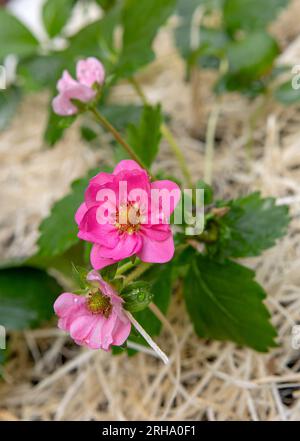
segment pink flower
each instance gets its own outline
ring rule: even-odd
[[[85,103],[89,102],[95,98],[97,93],[93,86],[96,84],[102,85],[104,83],[105,73],[103,65],[95,58],[91,57],[77,62],[76,72],[77,80],[74,80],[71,76],[68,71],[64,70],[62,77],[57,83],[57,87],[59,94],[53,99],[52,104],[53,109],[56,114],[64,116],[77,114],[78,110],[71,100],[75,99]]]
[[[69,332],[71,336],[77,344],[86,346],[92,349],[101,349],[108,351],[111,345],[119,346],[123,344],[129,336],[131,328],[131,324],[122,307],[123,300],[108,283],[107,284],[96,271],[91,271],[86,279],[94,285],[87,297],[82,296],[69,293],[64,293],[59,296],[54,305],[55,312],[59,318],[58,327],[63,330]]]
[[[168,180],[156,181],[151,183],[147,174],[134,160],[124,160],[119,163],[112,174],[106,173],[100,173],[92,178],[85,193],[85,201],[79,208],[75,216],[79,229],[78,238],[94,243],[91,253],[91,263],[94,269],[100,269],[131,256],[136,255],[144,262],[164,263],[170,261],[174,254],[174,244],[172,232],[168,220],[179,200],[181,195],[179,187],[174,183]]]

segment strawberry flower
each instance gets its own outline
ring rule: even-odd
[[[174,244],[172,232],[169,223],[169,218],[179,201],[181,195],[179,187],[173,181],[165,180],[151,182],[145,170],[132,160],[124,160],[117,165],[112,174],[106,173],[100,173],[92,178],[85,193],[85,201],[79,208],[75,216],[79,229],[78,237],[93,244],[91,255],[91,263],[94,269],[98,270],[124,259],[135,255],[145,262],[162,263],[170,261],[174,254]]]
[[[101,276],[95,271],[91,271],[86,278],[92,285],[87,296],[76,295],[72,293],[64,293],[59,296],[54,305],[55,312],[59,318],[58,327],[63,330],[70,333],[70,335],[78,345],[83,345],[93,349],[101,349],[108,351],[112,345],[119,346],[125,342],[130,334],[131,324],[122,307],[123,300],[111,286],[103,280]]]
[[[105,79],[105,71],[102,63],[93,57],[91,57],[84,60],[78,61],[76,68],[76,74],[77,80],[73,79],[67,70],[64,71],[62,77],[57,83],[57,87],[59,94],[53,99],[52,103],[53,111],[57,114],[62,116],[75,115],[78,111],[76,105],[71,101],[76,99],[81,102],[86,103],[90,102],[96,97],[97,93],[95,86],[103,84]]]

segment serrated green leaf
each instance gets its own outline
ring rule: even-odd
[[[43,21],[48,34],[52,38],[59,34],[68,21],[71,15],[72,10],[74,5],[74,0],[47,0],[43,7]]]
[[[15,114],[19,103],[21,98],[21,93],[19,88],[13,87],[8,88],[8,89],[0,91],[0,130],[7,128],[11,120]]]
[[[276,100],[285,105],[289,105],[296,104],[300,102],[300,89],[295,89],[292,87],[292,83],[293,82],[289,81],[282,84],[275,90],[274,97],[275,95]]]
[[[151,166],[158,152],[161,138],[161,131],[160,129],[163,119],[160,105],[152,107],[147,105],[144,109],[138,126],[130,124],[127,129],[127,136],[129,144],[138,156],[146,166]]]
[[[142,115],[143,107],[139,105],[135,105],[131,104],[125,105],[109,104],[111,105],[106,106],[101,109],[101,112],[110,122],[118,131],[123,131],[125,127],[127,127],[129,123],[137,125]]]
[[[29,328],[37,326],[43,321],[50,319],[53,314],[53,304],[58,295],[62,292],[62,288],[53,277],[49,276],[46,272],[28,267],[16,268],[0,270],[0,324],[8,330],[16,330]]]
[[[242,30],[251,31],[265,28],[270,22],[274,20],[282,9],[288,5],[289,0],[225,0],[223,12],[224,12],[224,23],[228,31],[232,33],[238,30]]]
[[[242,198],[233,201],[229,204],[230,210],[224,217],[220,219],[220,232],[221,236],[217,244],[218,249],[217,254],[223,257],[247,257],[258,256],[265,250],[275,245],[276,241],[285,235],[290,220],[289,215],[289,211],[287,206],[277,206],[275,198],[262,198],[260,193],[256,192]]]
[[[90,177],[96,174],[95,169],[87,177],[77,180],[72,184],[71,193],[66,196],[54,204],[50,214],[47,218],[43,220],[39,228],[40,234],[38,241],[38,256],[43,256],[50,257],[59,255],[63,253],[72,246],[76,244],[79,240],[77,236],[78,228],[75,222],[74,218],[76,211],[84,199],[84,192],[88,184]]]
[[[44,139],[47,144],[52,147],[60,140],[61,140],[64,134],[66,129],[72,125],[76,119],[77,115],[65,116],[61,116],[54,113],[50,103],[48,120],[44,134]]]
[[[121,77],[127,77],[132,76],[138,69],[154,60],[154,53],[152,49],[152,43],[160,27],[166,22],[167,18],[171,15],[175,8],[176,0],[125,0],[122,16],[123,34],[123,44],[117,68],[118,75]]]
[[[255,273],[247,268],[230,261],[222,263],[217,263],[199,254],[192,264],[184,282],[184,296],[187,308],[196,332],[200,337],[221,340],[229,340],[252,348],[261,352],[265,352],[271,347],[276,346],[274,339],[277,335],[275,330],[269,321],[270,315],[263,302],[266,296],[263,289],[254,279]]]
[[[0,39],[1,43],[0,48],[0,60],[6,56],[10,54],[14,54],[23,57],[33,54],[36,52],[39,45],[38,41],[33,35],[16,17],[12,15],[4,8],[0,8]]]

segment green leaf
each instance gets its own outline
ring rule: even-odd
[[[122,16],[123,32],[123,45],[117,69],[119,77],[128,77],[132,75],[143,66],[154,60],[154,53],[152,49],[152,43],[160,27],[165,23],[167,19],[173,12],[176,4],[176,0],[125,0]]]
[[[241,40],[230,43],[227,47],[226,52],[229,66],[228,71],[219,81],[215,89],[216,93],[222,93],[226,91],[239,91],[250,96],[255,96],[261,93],[265,90],[265,83],[272,72],[275,60],[279,52],[277,42],[269,35],[262,31],[246,35]]]
[[[71,15],[72,10],[74,5],[74,0],[63,0],[65,1],[57,0],[47,0],[43,7],[43,21],[47,31],[48,35],[52,38],[59,34],[68,21]]]
[[[289,4],[289,0],[225,0],[224,7],[224,20],[225,26],[230,33],[233,33],[238,30],[244,30],[252,32],[254,30],[264,29],[271,21],[275,19],[281,10]]]
[[[61,72],[62,61],[60,57],[56,55],[44,55],[42,56],[35,56],[27,58],[21,62],[18,66],[18,78],[22,87],[28,91],[38,91],[43,88],[53,89],[57,81],[58,77]]]
[[[0,39],[1,43],[0,48],[0,60],[6,56],[10,54],[14,54],[23,57],[30,55],[36,52],[39,45],[38,41],[32,34],[17,18],[12,15],[4,8],[0,8]]]
[[[221,340],[229,340],[239,344],[248,346],[260,352],[266,352],[268,348],[276,346],[274,339],[277,335],[275,330],[269,321],[270,315],[263,303],[266,295],[262,287],[254,279],[256,273],[236,263],[229,261],[222,263],[217,263],[199,254],[192,264],[184,282],[184,296],[188,312],[194,325],[195,331],[200,337]]]
[[[143,276],[143,280],[151,282],[151,292],[153,295],[153,301],[163,314],[167,314],[168,307],[171,299],[172,287],[172,264],[157,265],[150,270]],[[147,309],[133,314],[138,321],[151,336],[155,335],[159,335],[162,327],[161,323],[153,314],[150,310]]]
[[[143,108],[142,106],[130,104],[126,105],[109,104],[111,105],[106,106],[101,109],[101,112],[118,131],[123,131],[126,126],[131,123],[137,125],[141,117],[142,112]]]
[[[277,206],[275,198],[262,198],[260,193],[256,192],[227,204],[230,208],[229,212],[219,220],[220,224],[220,237],[217,245],[218,249],[217,254],[223,257],[247,257],[258,256],[265,250],[275,245],[276,241],[285,235],[290,220],[289,215],[289,211],[287,206]]]
[[[231,75],[238,75],[240,79],[243,76],[253,79],[258,78],[263,75],[268,74],[279,51],[278,45],[271,36],[264,32],[256,32],[246,36],[246,37],[239,41],[231,43],[228,47],[227,53],[229,64],[229,71]]]
[[[79,241],[77,236],[78,230],[74,217],[77,210],[84,199],[84,192],[91,177],[97,173],[94,169],[87,177],[77,180],[72,184],[71,193],[66,196],[54,204],[50,214],[47,218],[43,220],[39,228],[40,232],[40,236],[38,240],[38,248],[39,246],[38,256],[43,256],[50,257],[62,254],[64,252]]]
[[[198,180],[196,184],[196,189],[200,189],[204,190],[204,204],[207,205],[211,204],[213,202],[214,192],[212,187],[208,184],[201,180]]]
[[[107,72],[117,61],[117,56],[114,44],[114,34],[116,27],[120,21],[120,8],[117,4],[116,7],[112,8],[103,18],[92,23],[82,29],[69,39],[69,45],[67,49],[60,54],[64,62],[64,66],[71,69],[74,68],[74,60],[85,57],[96,56],[104,64]]]
[[[129,144],[138,156],[146,166],[150,166],[158,153],[161,136],[161,131],[160,129],[163,119],[160,105],[153,107],[146,105],[144,109],[138,126],[130,124],[127,129],[127,136]]]
[[[42,322],[50,319],[53,314],[53,303],[62,290],[60,286],[53,277],[49,276],[46,272],[28,267],[16,268],[0,270],[0,324],[9,330],[17,330],[29,328],[37,326]]]
[[[280,85],[275,91],[274,95],[277,100],[281,103],[285,105],[290,105],[299,103],[300,99],[300,89],[293,89],[291,81],[287,81],[286,83]]]
[[[175,31],[176,44],[180,51],[183,57],[186,58],[189,56],[191,49],[191,29],[193,16],[195,11],[200,5],[202,3],[201,0],[177,0],[177,11],[176,11],[179,16],[179,24]]]
[[[107,11],[113,7],[115,6],[116,0],[96,0],[96,1],[103,10]]]
[[[61,116],[54,113],[50,103],[48,120],[46,128],[44,134],[44,139],[47,144],[52,147],[63,137],[65,130],[71,126],[76,119],[77,115],[65,116]]]
[[[21,97],[20,89],[15,87],[11,87],[7,89],[0,91],[0,130],[6,129],[9,123],[15,114]]]

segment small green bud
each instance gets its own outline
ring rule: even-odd
[[[124,308],[131,312],[137,312],[142,310],[146,308],[153,299],[153,295],[150,291],[150,284],[146,282],[138,281],[139,282],[134,282],[128,285],[122,290],[121,295],[124,300]]]

